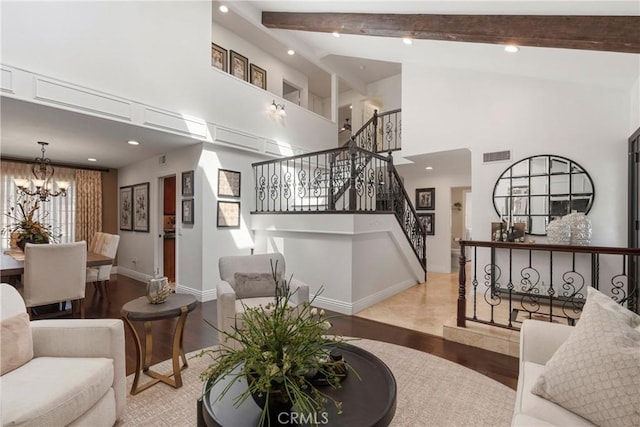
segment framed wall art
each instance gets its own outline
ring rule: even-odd
[[[435,235],[435,213],[419,213],[418,216],[426,231],[426,235]]]
[[[133,230],[136,231],[149,232],[149,182],[138,184],[133,186],[133,204],[134,208],[133,215]]]
[[[240,228],[240,202],[217,201],[217,227],[222,228]]]
[[[182,197],[194,197],[194,170],[188,171],[182,172]]]
[[[435,210],[435,188],[421,188],[415,190],[415,206],[417,210]]]
[[[182,224],[194,224],[194,199],[186,199],[182,200]]]
[[[211,54],[212,66],[225,72],[229,71],[228,70],[228,51],[220,46],[215,44],[216,43],[211,43],[212,47],[211,48]]]
[[[120,202],[119,207],[119,221],[120,225],[119,229],[122,230],[129,231],[133,230],[133,205],[132,201],[133,187],[131,186],[124,186],[119,189]]]
[[[229,73],[245,81],[249,81],[249,64],[248,59],[244,56],[232,50],[230,52],[230,62]]]
[[[235,197],[240,197],[241,172],[239,172],[228,170],[223,169],[219,169],[218,176],[218,196]]]
[[[250,66],[250,82],[254,85],[259,87],[265,90],[267,89],[267,72],[263,69],[252,63]]]

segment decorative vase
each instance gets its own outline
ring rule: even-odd
[[[592,226],[591,222],[584,213],[572,213],[565,216],[563,219],[569,223],[571,231],[571,244],[584,246],[590,244],[592,233]]]
[[[167,276],[166,277],[156,278],[150,279],[147,283],[147,297],[150,303],[154,304],[158,304],[163,303],[167,300],[170,292],[170,288]]]
[[[551,221],[547,226],[547,236],[549,244],[569,245],[571,241],[571,227],[568,221],[562,218]]]
[[[271,421],[270,425],[275,425],[272,423],[276,422],[276,425],[280,425],[278,421],[279,415],[283,413],[289,413],[293,407],[293,403],[290,399],[283,385],[278,383],[272,382],[269,392],[262,392],[252,391],[251,395],[255,403],[261,408],[263,408],[268,405],[269,418]],[[253,382],[259,379],[253,374],[247,374],[247,380],[250,386]]]
[[[46,244],[50,243],[48,238],[43,236],[42,235],[40,239],[37,239],[33,237],[27,237],[23,235],[23,236],[17,239],[16,242],[17,245],[23,252],[27,243],[38,244]]]

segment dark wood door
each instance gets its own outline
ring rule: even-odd
[[[629,139],[629,146],[628,173],[629,177],[628,188],[628,246],[634,248],[640,247],[640,127]],[[637,308],[640,301],[639,297],[640,289],[640,263],[638,259],[629,259],[630,278],[630,282],[635,283],[635,304]]]

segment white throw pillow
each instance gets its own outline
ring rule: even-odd
[[[634,318],[627,313],[612,306],[600,298],[601,293],[589,292],[581,317],[572,333],[547,363],[543,372],[532,389],[532,393],[552,401],[600,426],[640,426],[640,331],[634,329]]]

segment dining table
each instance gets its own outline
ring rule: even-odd
[[[0,258],[1,265],[0,266],[0,275],[2,278],[14,276],[21,276],[24,272],[24,253],[18,249],[3,249]],[[113,264],[113,259],[107,256],[97,253],[91,252],[87,252],[87,262],[86,260],[87,267],[91,267],[105,265]]]

